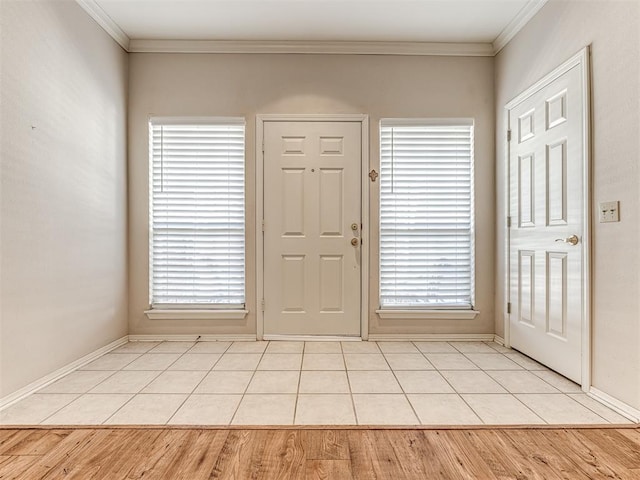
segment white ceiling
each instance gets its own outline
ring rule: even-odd
[[[211,42],[400,42],[428,43],[481,44],[499,50],[544,4],[547,0],[76,0],[79,4],[128,50],[130,42],[153,49],[168,42],[204,41]]]

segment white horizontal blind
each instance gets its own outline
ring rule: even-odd
[[[471,308],[473,303],[474,277],[473,172],[473,126],[470,120],[409,122],[383,120],[381,124],[380,227],[380,299],[382,308]]]
[[[244,200],[244,122],[232,118],[226,123],[215,123],[161,120],[150,121],[151,183],[151,303],[153,307],[222,308],[243,308],[245,301],[245,233]]]

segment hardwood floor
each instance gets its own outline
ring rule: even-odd
[[[640,479],[640,431],[636,428],[453,429],[449,430],[411,429],[194,429],[135,428],[38,429],[0,429],[0,479],[80,479],[84,480],[153,479],[336,479],[519,479]]]

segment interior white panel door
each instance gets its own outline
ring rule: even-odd
[[[357,122],[289,122],[267,121],[264,128],[264,333],[283,335],[360,335],[361,261],[360,235],[361,223],[361,124]]]
[[[581,368],[583,318],[585,314],[583,249],[584,221],[584,189],[583,170],[585,159],[583,136],[586,123],[583,105],[583,88],[580,67],[576,66],[551,83],[531,95],[509,111],[509,127],[512,132],[509,148],[510,174],[510,299],[512,307],[510,318],[510,345],[580,384]]]

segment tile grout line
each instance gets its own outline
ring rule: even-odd
[[[183,352],[172,362],[164,369],[150,382],[137,393],[132,395],[130,399],[128,400],[103,421],[100,425],[105,425],[112,418],[127,405],[145,388],[154,381],[165,372],[168,371],[168,368],[180,359],[189,349],[193,347],[193,344],[190,348]],[[145,353],[140,356],[151,353],[155,349],[168,341],[163,341]],[[170,354],[171,352],[159,352],[162,353],[166,353]],[[123,371],[124,367],[119,371]],[[180,353],[178,352],[172,352],[174,353]],[[135,371],[134,369],[130,371]]]
[[[409,405],[415,417],[418,422],[418,425],[422,425],[422,421],[415,408],[408,397],[408,396],[397,377],[395,371],[391,366],[388,360],[379,345],[378,345],[383,357],[389,368],[393,376],[400,388],[403,396],[406,401]],[[430,365],[431,363],[425,358]],[[414,347],[413,342],[410,342]]]
[[[155,345],[145,352],[142,353],[125,365],[118,370],[113,371],[113,373],[97,384],[89,389],[88,391],[79,393],[75,398],[52,413],[41,420],[38,424],[43,425],[47,420],[55,415],[68,406],[72,403],[86,395],[89,394],[89,391],[95,388],[99,385],[119,372],[126,366],[128,365],[144,354],[156,347],[158,345]],[[84,370],[76,369],[66,375],[57,381],[59,381],[67,377],[72,373],[82,371],[93,371],[91,370]],[[94,360],[95,361],[101,358],[110,353],[115,353],[113,352],[107,352]]]
[[[300,366],[298,372],[298,379],[294,406],[293,419],[293,425],[296,425],[296,420],[298,404],[300,393],[299,394],[301,380],[302,368],[302,364],[304,360],[304,352],[306,348],[306,343],[303,343],[303,350],[300,361]]]
[[[121,371],[129,365],[151,351],[156,348],[164,342],[161,342],[157,345],[156,345],[147,351],[140,354],[129,362],[121,367],[119,370],[114,371],[114,373],[106,378],[109,378],[117,373]],[[89,394],[89,391],[88,391],[81,394],[75,399],[71,402],[63,407],[59,410],[42,420],[39,424],[42,425],[50,418],[74,402]],[[103,425],[107,421],[134,398],[136,394],[121,394],[124,395],[131,395],[131,397],[122,405],[114,411],[114,413],[106,418],[103,422],[100,422],[100,425]],[[108,352],[97,358],[102,358],[112,352]],[[77,369],[76,371],[93,371],[91,370],[81,370]],[[92,389],[98,386],[96,384]],[[119,393],[115,395],[120,395]]]
[[[194,395],[197,389],[229,350],[233,344],[239,342],[231,342],[222,353],[214,352],[199,352],[194,355],[213,353],[219,354],[219,357],[208,370],[191,369],[189,370],[171,370],[169,369],[192,350],[198,342],[195,342],[193,346],[185,351],[181,352],[155,352],[168,354],[175,353],[180,353],[177,358],[162,370],[125,370],[126,367],[138,359],[147,354],[152,354],[154,349],[165,343],[171,343],[167,340],[142,353],[125,365],[116,370],[74,370],[74,372],[99,372],[110,371],[110,374],[87,391],[76,394],[72,392],[76,397],[46,417],[39,423],[41,424],[67,407],[72,403],[86,396],[99,395],[102,393],[91,393],[91,391],[101,385],[120,372],[154,372],[158,374],[155,377],[150,379],[137,393],[129,394],[133,396],[128,400],[103,422],[105,423],[120,411],[134,399],[137,395],[149,395],[154,393],[145,393],[141,392],[146,388],[161,375],[169,371],[181,372],[200,371],[205,371],[206,373],[193,389],[187,394],[185,399],[169,418],[165,425],[171,420],[182,407],[186,401]],[[567,399],[570,403],[574,404],[578,407],[590,412],[599,418],[606,424],[613,423],[593,409],[570,396],[570,394],[578,395],[584,392],[567,392],[559,389],[538,374],[542,372],[551,372],[559,376],[560,375],[550,370],[530,370],[506,356],[506,353],[497,351],[495,352],[520,367],[516,370],[510,369],[485,370],[470,359],[466,354],[486,354],[495,355],[494,353],[482,352],[464,352],[459,350],[449,342],[445,342],[459,354],[466,358],[472,365],[476,366],[477,370],[465,370],[471,372],[479,372],[483,373],[499,384],[503,389],[505,387],[491,375],[495,372],[510,372],[524,374],[522,373],[530,374],[541,380],[556,392],[551,393],[523,393],[519,394],[513,393],[507,389],[506,394],[515,399],[519,404],[524,405],[526,409],[546,424],[550,424],[530,407],[515,395],[561,395]],[[377,342],[370,342],[375,343],[377,351],[382,355],[390,371],[399,385],[404,396],[409,403],[416,417],[420,421],[413,405],[408,398],[408,394],[402,386],[397,377],[396,372],[403,369],[394,370],[391,366],[385,354],[382,350]],[[343,343],[339,342],[341,355],[347,380],[352,406],[356,420],[356,424],[360,425],[357,416],[357,412],[355,407],[354,396],[349,375],[350,370],[346,369],[346,361]],[[256,366],[252,371],[251,377],[241,396],[240,400],[231,418],[234,419],[241,403],[248,394],[247,392],[250,384],[254,379],[261,361],[262,361],[267,353],[269,342],[261,354]],[[434,369],[432,370],[438,373],[453,390],[484,424],[484,421],[464,398],[441,372],[448,371],[466,371],[464,370],[442,370],[432,365]],[[296,393],[296,403],[294,407],[294,425],[297,412],[297,404],[300,395],[300,391],[302,368],[302,364],[307,348],[306,342],[304,342],[301,364],[298,373],[298,381]],[[427,357],[427,352],[423,352],[420,348],[415,345],[416,341],[411,342],[418,350],[418,354],[422,355],[430,365],[431,363]],[[135,353],[133,352],[119,352],[114,355]],[[51,395],[54,393],[43,393],[40,395]],[[429,370],[421,369],[417,371],[425,372]],[[409,353],[407,352],[388,352],[391,353]],[[381,371],[379,370],[360,370],[363,371]],[[394,394],[392,391],[386,394]],[[114,352],[107,352],[106,355]],[[113,394],[120,395],[119,393],[111,393]],[[483,341],[482,344],[487,345]]]
[[[240,400],[234,412],[229,421],[228,425],[232,425],[235,418],[239,409],[247,394],[247,391],[252,382],[254,378],[261,361],[265,354],[268,347],[271,342],[267,341],[264,349],[261,354],[255,367],[253,370],[251,377],[245,388]],[[232,345],[237,343],[239,342],[233,342]]]
[[[210,369],[206,371],[205,375],[201,379],[197,384],[186,397],[165,423],[164,425],[168,425],[171,421],[184,405],[192,396],[197,388],[198,388],[220,360],[227,350],[231,347],[232,343],[230,343],[228,347],[220,354],[218,359],[214,362]],[[169,368],[177,362],[193,348],[198,344],[198,341],[196,340],[195,344],[173,363],[167,368]],[[179,370],[171,370],[174,371],[181,371]],[[168,369],[165,371],[169,371]]]
[[[345,354],[343,346],[343,342],[340,342],[340,349],[342,354],[343,362],[345,369],[345,375],[347,380],[347,384],[349,389],[349,395],[354,414],[355,424],[357,425],[361,425],[359,420],[352,389],[350,376],[349,375],[349,370],[347,369],[346,360],[344,356]],[[376,347],[378,342],[373,342],[376,343]]]
[[[462,401],[473,413],[480,421],[482,424],[486,424],[483,419],[466,401],[450,381],[442,374],[440,369],[438,369],[434,364],[434,367],[438,373],[444,380],[452,389],[455,395],[457,395]],[[448,342],[445,342],[455,350],[458,350],[452,345]],[[428,361],[428,359],[424,353],[423,354]],[[476,370],[470,370],[475,372]]]

